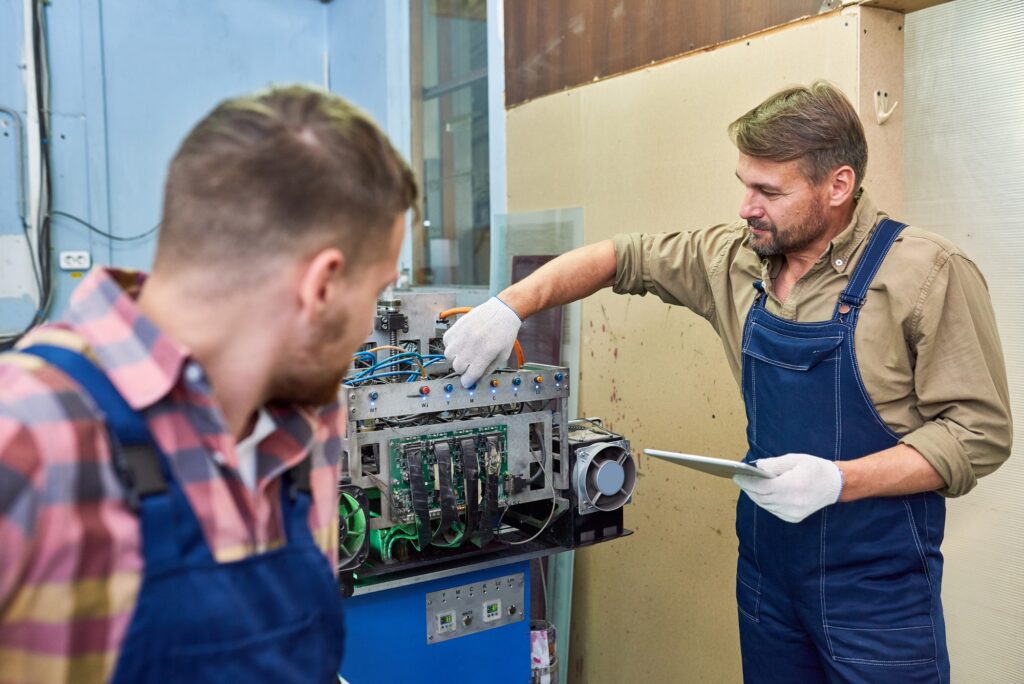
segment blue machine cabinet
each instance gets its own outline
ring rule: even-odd
[[[400,585],[357,594],[345,601],[347,635],[341,674],[351,684],[412,684],[442,682],[501,684],[524,684],[530,681],[529,606],[529,560],[523,560],[488,568]],[[506,621],[519,610],[518,621],[452,638],[438,634],[438,618],[428,618],[428,598],[437,606],[438,592],[444,592],[446,602],[455,597],[455,590],[461,587],[459,607],[447,612],[457,621],[471,621],[471,629],[479,627],[484,620],[497,619],[476,613],[470,618],[464,604],[470,586],[475,592],[476,605],[493,607],[504,594],[495,591],[495,582],[500,579],[504,590],[510,591],[510,577],[522,574],[522,605],[517,605],[505,597],[499,608]],[[448,617],[442,616],[440,623],[450,624]],[[486,597],[482,594],[488,587],[492,591]]]

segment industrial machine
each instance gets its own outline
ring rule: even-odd
[[[389,639],[415,625],[402,649],[413,667],[404,677],[392,670],[389,681],[414,681],[415,669],[443,663],[451,677],[461,665],[473,682],[484,664],[490,672],[508,671],[508,681],[528,680],[529,559],[624,536],[623,507],[630,501],[636,482],[636,467],[627,439],[606,429],[599,420],[569,421],[567,414],[570,380],[569,368],[527,362],[518,348],[511,364],[484,377],[473,387],[464,388],[443,355],[442,335],[458,314],[453,293],[406,293],[379,302],[375,331],[357,354],[343,390],[349,420],[343,446],[340,489],[339,578],[352,598],[347,601],[351,645],[341,674],[356,682],[379,670],[381,654],[368,651],[374,632]],[[509,638],[523,647],[481,648],[488,643],[503,644]],[[496,671],[492,665],[516,653],[520,657]],[[365,639],[357,639],[351,630],[358,629]],[[506,681],[496,674],[489,682]]]

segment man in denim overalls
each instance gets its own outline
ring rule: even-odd
[[[973,261],[943,237],[894,221],[878,210],[861,187],[868,163],[864,129],[849,101],[831,84],[820,82],[779,92],[734,122],[728,130],[740,153],[736,175],[745,188],[738,221],[693,231],[625,234],[568,252],[467,315],[445,335],[448,356],[467,386],[507,357],[522,320],[538,311],[579,299],[610,285],[620,294],[655,294],[664,301],[688,307],[708,320],[722,339],[728,361],[743,394],[747,414],[748,460],[775,477],[737,477],[739,559],[736,585],[744,675],[747,682],[948,682],[949,666],[941,601],[944,496],[961,496],[1009,457],[1012,434],[1005,367],[987,286]]]

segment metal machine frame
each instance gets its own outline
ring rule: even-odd
[[[631,500],[637,472],[627,439],[604,428],[599,419],[569,421],[570,374],[568,367],[526,363],[519,368],[500,368],[466,389],[444,358],[442,338],[454,309],[454,293],[416,293],[391,295],[379,302],[376,329],[366,342],[342,394],[348,422],[342,444],[339,579],[353,597],[350,601],[350,642],[360,645],[345,659],[351,675],[373,671],[387,660],[393,634],[404,633],[409,673],[456,662],[468,672],[490,671],[504,657],[509,681],[522,681],[526,663],[506,652],[528,652],[529,559],[627,536],[622,509]]]

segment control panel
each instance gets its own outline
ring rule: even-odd
[[[390,294],[378,302],[376,329],[355,354],[339,395],[348,419],[341,443],[338,573],[344,588],[377,584],[386,576],[420,572],[429,567],[460,565],[489,554],[557,546],[568,549],[624,535],[621,507],[629,502],[637,476],[627,440],[588,420],[586,430],[572,425],[567,408],[572,388],[569,367],[528,361],[520,348],[508,360],[508,365],[494,369],[466,388],[445,355],[444,334],[467,308],[455,306],[455,294],[411,293]],[[475,605],[469,615],[444,595],[430,621],[429,632],[435,639],[461,634],[480,625],[500,625],[522,610],[521,602],[492,594],[489,606]],[[480,587],[472,595],[478,602],[483,592]]]
[[[570,391],[567,368],[532,364],[532,367],[514,371],[503,371],[490,374],[469,388],[464,388],[458,378],[425,379],[421,381],[381,384],[349,389],[348,394],[349,419],[355,421],[393,418],[402,415],[471,410],[493,411],[496,407],[517,406],[523,403],[568,399]]]
[[[462,585],[426,594],[426,644],[433,644],[525,620],[526,611],[523,572]]]

